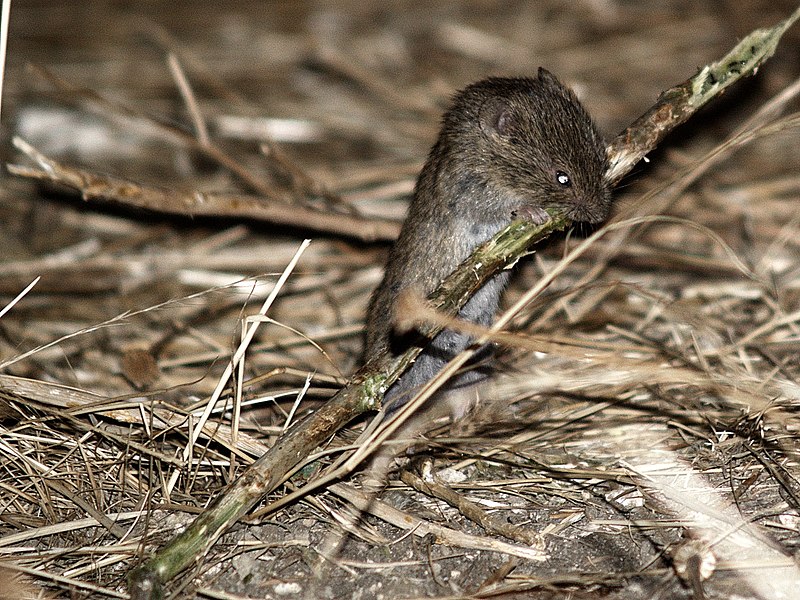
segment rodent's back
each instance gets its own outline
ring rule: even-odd
[[[403,341],[392,336],[392,320],[397,294],[410,286],[427,295],[479,245],[517,217],[543,221],[546,207],[562,211],[570,220],[597,223],[607,218],[610,208],[609,193],[602,178],[607,166],[603,139],[573,93],[542,68],[536,78],[490,78],[468,86],[454,97],[451,108],[445,113],[440,134],[419,177],[406,220],[388,258],[384,279],[374,294],[368,308],[366,357],[388,348],[400,353]],[[461,317],[488,325],[496,311],[508,274],[499,274],[462,310]],[[468,344],[467,338],[438,349],[441,365]],[[415,383],[435,373],[413,373],[414,368],[427,362],[419,360],[402,379]]]

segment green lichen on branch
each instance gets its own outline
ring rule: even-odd
[[[722,57],[700,69],[696,75],[662,93],[654,105],[612,141],[608,149],[610,166],[604,178],[612,185],[618,183],[636,164],[658,145],[667,134],[686,121],[712,99],[718,96],[728,87],[745,76],[755,73],[760,65],[773,55],[781,37],[800,17],[800,7],[790,17],[773,27],[754,30]]]
[[[691,79],[692,85],[692,93],[689,99],[690,103],[698,108],[714,97],[744,74],[755,73],[758,67],[767,59],[773,55],[783,34],[800,16],[800,7],[790,17],[774,27],[757,29],[745,37],[728,53],[719,60],[705,66]]]

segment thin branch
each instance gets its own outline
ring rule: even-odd
[[[335,234],[365,241],[387,241],[396,238],[400,225],[397,221],[324,211],[313,208],[255,196],[198,192],[185,192],[143,185],[126,179],[105,175],[65,165],[46,156],[20,138],[14,137],[13,144],[36,163],[39,168],[13,164],[6,165],[11,174],[66,186],[79,192],[85,200],[102,199],[163,214],[190,216],[215,216],[229,218],[245,218],[277,225],[286,225],[302,229]]]
[[[12,300],[4,306],[0,312],[0,319],[14,306],[38,283],[41,278],[37,276],[31,283],[27,286]]]
[[[517,525],[491,515],[477,503],[469,500],[441,482],[424,480],[415,474],[407,470],[402,470],[400,476],[401,480],[411,487],[427,495],[441,499],[457,510],[463,515],[480,526],[488,533],[494,535],[498,534],[522,544],[535,547],[544,545],[541,534],[526,527]]]
[[[2,4],[0,20],[0,108],[2,105],[2,97],[6,60],[6,56],[8,36],[8,32],[10,17],[10,12],[11,0],[2,0]]]
[[[211,144],[211,141],[205,119],[200,108],[193,90],[185,73],[177,55],[174,53],[170,52],[167,59],[168,65],[194,125],[195,133],[200,144],[207,146]]]

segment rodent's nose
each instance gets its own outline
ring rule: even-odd
[[[579,197],[568,214],[569,218],[573,221],[594,224],[599,224],[606,220],[610,214],[611,202],[608,194],[600,194],[596,195]]]

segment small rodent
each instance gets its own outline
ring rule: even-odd
[[[490,78],[474,83],[455,95],[450,109],[445,113],[440,133],[419,176],[408,214],[388,258],[383,281],[371,297],[366,324],[367,339],[365,356],[371,357],[386,349],[395,354],[401,353],[415,338],[396,334],[391,326],[398,292],[410,286],[427,296],[478,246],[516,218],[525,218],[541,223],[548,218],[544,208],[560,209],[573,221],[598,223],[606,219],[610,211],[610,192],[603,178],[607,165],[605,142],[573,92],[561,84],[554,75],[540,67],[537,78]],[[383,403],[391,413],[409,400],[417,389],[435,375],[448,361],[472,343],[469,336],[445,329],[432,340],[415,362],[387,392]],[[463,307],[458,317],[486,326],[491,324],[510,273],[502,272],[485,284]],[[472,368],[448,382],[449,391],[468,385],[486,376],[474,359]]]

